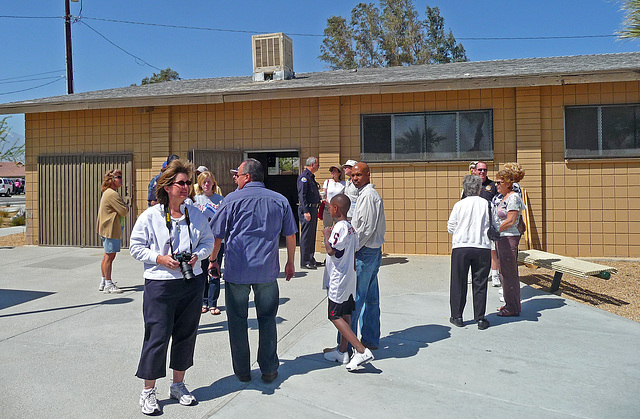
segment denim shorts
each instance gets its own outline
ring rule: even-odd
[[[105,253],[116,253],[120,251],[121,247],[121,240],[119,239],[106,238],[101,236]]]

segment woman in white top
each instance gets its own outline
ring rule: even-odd
[[[144,380],[144,388],[140,397],[141,411],[147,415],[161,413],[157,401],[155,384],[157,379],[166,376],[166,365],[167,353],[171,339],[170,367],[174,372],[169,394],[170,398],[177,399],[180,404],[187,405],[196,403],[195,397],[188,391],[183,382],[185,371],[193,365],[195,342],[201,314],[200,308],[203,294],[205,277],[199,261],[208,257],[213,250],[214,238],[205,216],[197,207],[185,203],[192,185],[190,165],[174,159],[157,181],[156,193],[159,204],[145,210],[138,218],[132,231],[130,241],[130,254],[137,260],[144,262],[144,277],[143,314],[145,330],[141,355],[136,376]],[[187,271],[188,266],[192,271],[190,276]],[[186,259],[181,263],[177,258]]]
[[[454,205],[447,224],[448,231],[452,236],[451,272],[450,283],[450,305],[451,313],[450,322],[459,327],[464,327],[464,322],[462,316],[466,301],[467,291],[467,274],[471,267],[474,317],[479,329],[483,330],[489,327],[489,322],[485,319],[487,284],[491,260],[491,244],[487,234],[491,221],[489,203],[483,198],[479,196],[482,186],[482,181],[480,177],[472,175],[466,175],[463,182],[463,188],[466,198],[459,201]]]
[[[345,180],[341,180],[342,173],[341,169],[335,166],[331,166],[329,170],[332,176],[332,178],[325,180],[321,193],[325,196],[323,216],[323,227],[328,227],[333,226],[334,222],[329,210],[329,203],[333,197],[343,192],[346,184]]]

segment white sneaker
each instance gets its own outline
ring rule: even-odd
[[[152,415],[156,414],[160,412],[160,408],[157,401],[156,394],[156,387],[146,390],[144,388],[141,394],[139,403],[142,409],[142,413],[148,415]]]
[[[502,284],[501,283],[500,276],[498,275],[493,275],[491,278],[492,286],[495,287],[501,287]]]
[[[324,358],[329,361],[333,362],[337,362],[342,364],[346,364],[349,363],[349,357],[348,352],[343,352],[345,353],[340,352],[337,348],[332,351],[324,353]]]
[[[471,284],[472,282],[472,276],[471,271],[469,271],[467,280],[467,284]]]
[[[99,286],[98,291],[100,291],[100,292],[104,291],[105,286],[105,282],[101,282]]]
[[[498,291],[499,294],[502,295],[503,295],[503,288],[500,288]]]
[[[106,285],[105,286],[103,292],[107,294],[120,294],[124,292],[113,283],[112,284]]]
[[[180,404],[187,406],[191,405],[196,403],[196,399],[188,390],[183,382],[175,383],[171,384],[170,388],[169,397],[173,399],[179,400]]]
[[[374,359],[372,352],[367,348],[365,348],[365,353],[360,353],[355,351],[350,361],[346,366],[347,371],[352,371],[356,369],[360,366]]]

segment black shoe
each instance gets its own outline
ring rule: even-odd
[[[251,375],[249,374],[244,375],[240,375],[236,374],[237,378],[242,382],[250,382],[251,380]]]
[[[262,377],[262,381],[266,383],[270,383],[276,379],[278,375],[278,371],[273,372],[275,373],[263,373],[261,379]]]
[[[320,262],[316,261],[313,262],[315,263],[316,267],[320,267],[325,266],[325,261]]]
[[[489,321],[483,318],[483,319],[478,320],[477,325],[479,330],[483,330],[487,329],[490,325]]]
[[[301,267],[303,269],[313,270],[317,269],[316,266],[310,263],[306,263],[308,264],[302,264]]]
[[[462,318],[458,318],[450,317],[449,321],[453,324],[458,327],[464,327],[464,323]]]

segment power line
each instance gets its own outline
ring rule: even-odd
[[[140,65],[146,65],[155,69],[159,71],[163,71],[161,69],[149,63],[143,59],[127,51],[110,40],[105,36],[89,25],[81,20],[77,20],[77,22],[86,26],[104,39],[108,42],[128,55],[134,58],[137,62],[141,62],[143,64],[137,63]]]
[[[82,16],[74,16],[75,21],[80,21],[84,19],[126,24],[181,29],[197,30],[221,32],[255,34],[263,34],[265,31],[216,28],[165,24],[101,18]],[[601,35],[579,35],[557,36],[542,36],[520,37],[456,37],[457,40],[470,41],[498,41],[521,40],[548,40],[571,39],[609,38],[611,38],[619,36],[615,34],[603,34]],[[33,19],[56,19],[60,18],[64,19],[64,17],[22,16],[0,16],[0,18]],[[325,37],[325,34],[297,33],[293,33],[285,32],[291,36]]]
[[[38,73],[20,76],[8,78],[0,79],[0,81],[4,81],[11,80],[19,79],[27,77],[31,77],[36,76],[50,74],[55,73],[59,73],[65,71],[64,69],[59,69],[61,70],[57,70],[51,71]]]
[[[45,80],[56,79],[60,77],[61,76],[46,76],[48,77],[43,77],[26,79],[9,81],[0,81],[0,84],[4,84],[21,83],[25,82],[41,80]]]
[[[57,79],[47,83],[33,87],[14,91],[8,92],[0,93],[0,95],[5,95],[27,91],[32,90],[49,85],[56,82],[61,80],[65,80],[65,76],[59,76],[61,77]]]

